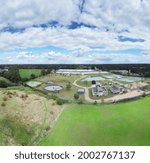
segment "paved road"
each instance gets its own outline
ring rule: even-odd
[[[131,91],[127,93],[123,94],[119,94],[115,96],[110,98],[107,98],[103,101],[106,103],[111,103],[115,101],[115,102],[126,99],[130,99],[140,96],[142,96],[143,92],[144,91],[138,91],[134,90],[136,91]],[[80,88],[84,88],[85,90],[85,95],[84,93],[85,99],[86,101],[91,103],[95,103],[93,102],[97,101],[97,103],[102,103],[102,100],[98,99],[100,100],[94,100],[90,98],[89,93],[89,88],[90,88],[92,87],[87,87],[81,86],[77,84],[77,81],[82,79],[83,78],[84,78],[87,76],[83,76],[83,77],[74,81],[73,84],[75,86]],[[150,94],[150,92],[148,92],[145,94]]]
[[[73,83],[73,85],[80,88],[84,88],[85,90],[85,94],[84,92],[85,99],[87,102],[94,103],[96,101],[98,102],[96,103],[101,103],[101,100],[94,100],[90,98],[89,93],[89,88],[90,88],[92,87],[87,87],[81,86],[77,84],[77,81],[82,79],[83,78],[87,77],[85,76],[80,77],[82,78],[76,79]]]

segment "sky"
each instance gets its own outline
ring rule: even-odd
[[[150,63],[150,0],[12,0],[0,0],[0,64],[107,64],[130,63]]]

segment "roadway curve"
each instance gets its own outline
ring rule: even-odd
[[[126,99],[131,99],[137,97],[139,97],[143,95],[144,91],[132,90],[134,91],[128,91],[127,93],[123,94],[119,94],[115,96],[110,98],[106,98],[104,101],[104,103],[111,103]],[[91,103],[95,103],[93,102],[97,101],[97,103],[102,103],[102,100],[98,99],[100,100],[94,100],[90,98],[89,93],[89,88],[90,88],[92,87],[87,87],[81,86],[77,84],[77,81],[82,79],[83,78],[84,78],[87,76],[83,76],[83,77],[74,81],[73,84],[75,86],[80,88],[84,88],[85,90],[85,95],[84,93],[85,99],[86,101]],[[145,93],[148,94],[146,95],[150,94],[150,91]]]
[[[89,93],[89,88],[90,88],[92,87],[87,87],[81,86],[77,84],[77,81],[82,79],[83,78],[85,78],[87,76],[83,76],[83,77],[75,80],[73,83],[74,86],[85,89],[85,94],[84,92],[85,99],[87,102],[94,103],[96,101],[98,102],[96,103],[101,103],[101,100],[94,100],[90,98]]]

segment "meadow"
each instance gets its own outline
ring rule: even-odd
[[[22,79],[23,78],[28,78],[28,80],[31,76],[31,74],[34,74],[36,78],[37,77],[41,74],[41,69],[19,69],[19,73]]]
[[[50,146],[76,146],[74,145],[83,146],[90,146],[88,145],[95,146],[111,146],[109,145],[116,146],[146,146],[150,145],[150,117],[149,119],[150,111],[150,96],[134,101],[121,103],[117,104],[103,105],[77,105],[79,104],[70,105],[69,109],[65,110],[57,121],[56,125],[46,138],[41,141],[39,145]]]
[[[32,145],[36,144],[43,135],[50,130],[54,120],[62,109],[58,105],[57,106],[53,100],[49,100],[42,96],[35,94],[34,92],[26,91],[10,90],[4,89],[0,91],[0,130],[3,132],[0,132],[0,145]]]

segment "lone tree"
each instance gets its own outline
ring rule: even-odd
[[[96,84],[96,81],[94,80],[92,80],[92,84]]]
[[[77,100],[79,99],[79,95],[78,94],[74,94],[74,99]]]
[[[69,81],[66,86],[66,89],[69,90],[71,89],[71,83]]]
[[[36,77],[35,74],[31,74],[30,78],[33,79],[37,78]]]
[[[94,105],[98,104],[97,103],[96,99],[94,102]]]
[[[47,73],[48,72],[44,69],[42,69],[41,72],[42,76],[46,75]]]

